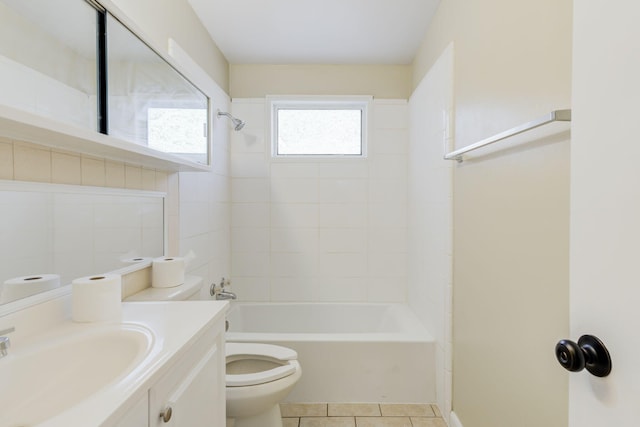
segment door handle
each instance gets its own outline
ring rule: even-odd
[[[579,338],[578,343],[565,339],[559,341],[556,345],[555,350],[555,354],[558,361],[566,370],[573,372],[579,372],[586,368],[588,372],[597,377],[604,377],[608,376],[612,368],[612,364],[610,355],[606,347],[597,337],[590,335],[584,335]]]

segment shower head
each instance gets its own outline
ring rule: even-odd
[[[239,131],[245,126],[246,122],[242,120],[236,118],[231,115],[230,113],[226,112],[222,112],[218,109],[217,114],[218,117],[222,116],[226,116],[227,117],[232,121],[234,128],[235,131]]]

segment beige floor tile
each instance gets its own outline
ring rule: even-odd
[[[282,421],[283,427],[298,427],[299,425],[299,418],[283,418]]]
[[[405,416],[428,417],[436,417],[430,404],[380,404],[382,416]]]
[[[434,404],[432,404],[431,407],[436,417],[438,417],[442,418],[442,414],[438,406]]]
[[[316,417],[314,416],[327,417],[327,403],[280,403],[281,417],[300,417],[307,416]]]
[[[420,417],[411,417],[411,420],[413,427],[447,427],[446,422],[442,418]]]
[[[356,403],[328,403],[328,416],[380,416],[381,414],[380,409],[378,404]]]
[[[354,417],[301,417],[300,420],[300,427],[354,427],[356,426]]]
[[[409,417],[356,417],[356,427],[412,427],[411,421]]]

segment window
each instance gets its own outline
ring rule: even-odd
[[[364,157],[366,153],[366,128],[369,97],[347,98],[333,98],[319,97],[315,98],[271,99],[271,115],[273,155],[277,157],[296,156],[337,156]]]

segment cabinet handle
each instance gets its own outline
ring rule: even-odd
[[[169,406],[168,406],[160,413],[160,418],[164,421],[162,422],[167,423],[171,420],[172,414],[172,408]]]

